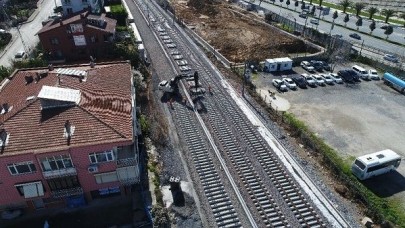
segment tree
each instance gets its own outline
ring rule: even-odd
[[[284,0],[279,0],[282,6],[283,1]]]
[[[290,2],[290,0],[287,0],[286,2],[287,8],[289,8]]]
[[[371,20],[375,14],[379,12],[379,10],[375,7],[371,7],[367,9],[367,11],[369,14],[369,19]]]
[[[316,7],[314,6],[312,6],[310,14],[311,13],[313,16],[315,13]]]
[[[356,22],[357,30],[359,30],[359,27],[362,26],[362,19],[360,16]]]
[[[349,16],[347,13],[344,18],[345,26],[346,28],[347,23],[349,20]]]
[[[310,0],[310,5],[312,5],[313,0]]]
[[[294,4],[295,8],[294,11],[296,11],[296,7],[300,6],[299,5],[299,2],[297,1],[296,0]]]
[[[370,30],[370,34],[372,34],[372,33],[376,28],[376,24],[374,20],[373,20],[371,24],[369,26]]]
[[[0,66],[0,81],[1,81],[5,78],[10,76],[12,72],[11,73],[11,69],[4,66]]]
[[[319,0],[319,6],[322,6],[323,0]]]
[[[359,17],[360,12],[366,7],[365,3],[360,2],[356,2],[358,3],[355,3],[354,7],[356,12],[356,16]]]
[[[382,11],[382,15],[386,16],[385,17],[385,23],[388,23],[389,18],[395,15],[396,12],[394,10],[390,9],[383,9]]]
[[[338,12],[336,11],[334,12],[332,18],[333,16],[333,21],[338,18]]]
[[[339,2],[339,5],[342,6],[343,10],[343,13],[346,13],[347,8],[351,6],[352,4],[353,3],[349,0],[341,0],[343,1]]]
[[[60,13],[64,12],[63,11],[63,10],[62,6],[58,6],[53,9],[53,10],[55,14]]]
[[[259,6],[258,4],[259,8],[261,4],[264,0],[259,0]],[[254,1],[255,0],[253,0],[253,1]]]
[[[385,31],[384,34],[387,35],[386,39],[388,39],[389,35],[391,35],[393,32],[393,27],[389,25]]]

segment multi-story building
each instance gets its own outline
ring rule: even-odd
[[[95,14],[99,14],[101,13],[104,6],[104,0],[61,0],[61,2],[63,10],[63,15],[66,16],[73,14],[80,11],[87,10],[87,9],[91,11],[91,12]]]
[[[90,14],[89,11],[86,11],[67,18],[53,20],[49,22],[40,29],[37,34],[38,36],[47,58],[51,61],[60,61],[79,60],[84,59],[89,60],[89,56],[98,57],[107,55],[110,51],[112,47],[115,35],[116,20],[106,17],[105,14],[99,15]]]
[[[132,80],[131,65],[127,62],[115,62],[113,63],[66,66],[17,70],[0,84],[0,190],[0,209],[21,208],[34,209],[57,206],[77,206],[96,198],[119,194],[129,194],[131,185],[139,182],[136,117],[135,100],[135,93]]]

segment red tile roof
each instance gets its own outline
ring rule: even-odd
[[[82,22],[84,28],[89,28],[96,29],[104,31],[111,33],[114,33],[117,21],[114,19],[109,18],[105,16],[105,14],[99,15],[101,16],[95,15],[91,15],[88,10],[84,12],[80,13],[67,18],[60,19],[56,19],[48,23],[41,28],[37,33],[38,34],[46,32],[63,26],[66,26],[72,23]],[[106,22],[105,26],[101,27],[95,26],[88,23],[86,23],[87,18],[98,19],[103,20]]]
[[[4,149],[3,156],[18,153],[41,151],[53,151],[57,148],[63,149],[68,146],[66,137],[64,137],[64,126],[67,119],[75,129],[70,141],[70,146],[77,146],[110,142],[129,141],[133,140],[132,129],[131,75],[131,65],[127,62],[117,62],[113,63],[101,63],[92,68],[88,65],[83,65],[56,67],[53,71],[48,71],[48,68],[26,69],[16,71],[10,78],[7,83],[0,87],[0,105],[7,103],[11,108],[7,114],[0,114],[0,129],[5,129],[9,136],[8,143]],[[81,94],[80,104],[69,107],[61,107],[41,110],[41,101],[37,96],[44,85],[80,90]],[[64,75],[57,77],[56,68],[67,68],[83,70],[87,72],[86,78],[80,82],[79,77]],[[35,78],[37,72],[47,72],[47,76],[34,83],[26,84],[25,76],[31,76]]]

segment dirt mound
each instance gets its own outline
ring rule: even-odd
[[[266,24],[253,20],[254,19],[264,21],[255,15],[246,12],[231,4],[212,0],[190,0],[189,2],[177,0],[173,3],[177,14],[186,24],[195,26],[195,31],[231,61],[236,62],[242,62],[248,59],[258,60],[262,61],[267,58],[282,57],[288,56],[289,53],[300,53],[305,52],[305,46],[304,42],[291,36],[284,34],[279,30]],[[213,8],[217,10],[214,12],[209,10]]]

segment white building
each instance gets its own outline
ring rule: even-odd
[[[61,0],[61,2],[63,10],[63,14],[64,16],[75,13],[81,11],[85,9],[89,9],[90,8],[92,13],[95,14],[99,14],[103,8],[104,6],[104,0]]]
[[[283,57],[285,58],[266,59],[265,62],[265,67],[267,72],[282,71],[291,70],[292,68],[293,60],[287,57]]]

